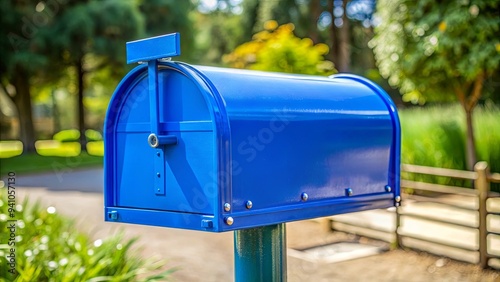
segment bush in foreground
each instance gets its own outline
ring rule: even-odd
[[[142,259],[131,249],[137,239],[125,240],[121,234],[106,239],[93,241],[85,234],[77,231],[69,220],[56,213],[55,207],[42,208],[39,203],[33,204],[26,200],[21,204],[10,204],[7,197],[6,188],[0,188],[0,256],[0,281],[94,281],[165,281],[173,270],[169,270],[159,274],[152,274],[162,267],[162,261],[155,262]],[[8,227],[12,224],[10,214],[14,212],[16,221],[15,242],[16,275],[10,272],[9,259],[11,246],[8,245],[11,233]]]

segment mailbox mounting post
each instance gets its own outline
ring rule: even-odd
[[[264,281],[286,281],[287,277],[286,266],[287,268],[286,239],[286,227],[285,222],[281,224],[238,230],[234,234],[234,248],[235,252],[234,256],[235,264],[235,281],[239,282]]]

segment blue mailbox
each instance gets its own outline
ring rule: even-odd
[[[111,100],[105,123],[105,216],[107,221],[112,221],[217,232],[236,230],[356,211],[394,206],[399,202],[400,128],[396,107],[385,92],[375,84],[358,76],[343,74],[326,77],[272,73],[254,71],[195,66],[162,58],[179,55],[178,33],[127,43],[128,62],[143,62],[127,74],[118,86]]]

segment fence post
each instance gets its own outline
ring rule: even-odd
[[[395,209],[396,207],[395,214],[395,222],[396,220],[395,227],[395,238],[394,247],[397,248],[403,248],[401,235],[400,235],[398,231],[400,226],[401,226],[401,214],[400,216],[401,203],[397,203]]]
[[[475,187],[478,191],[479,213],[479,245],[480,265],[483,269],[488,267],[487,239],[487,209],[486,204],[488,196],[490,189],[490,184],[488,181],[489,168],[487,162],[479,162],[475,165],[474,169],[477,174],[477,177],[474,182]]]

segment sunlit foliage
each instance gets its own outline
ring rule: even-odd
[[[300,39],[293,34],[294,24],[286,24],[279,26],[276,21],[269,21],[265,23],[265,29],[255,34],[252,41],[243,44],[237,47],[234,51],[223,58],[225,63],[234,68],[241,68],[279,72],[304,74],[329,75],[336,72],[333,63],[323,58],[329,51],[328,45],[322,43],[314,45],[311,39],[307,38]]]
[[[426,101],[439,100],[451,100],[456,99],[455,95],[463,95],[457,99],[463,103],[469,103],[474,101],[467,101],[467,96],[472,95],[473,85],[478,78],[484,81],[500,69],[500,1],[480,0],[435,1],[431,0],[416,1],[394,0],[379,0],[377,4],[377,14],[381,21],[380,25],[375,28],[376,35],[370,44],[374,51],[377,64],[382,75],[389,80],[390,84],[398,87],[403,95],[404,100],[422,104]]]
[[[473,110],[483,97],[483,93],[489,84],[495,84],[491,79],[500,70],[500,2],[487,0],[465,0],[438,2],[431,0],[412,1],[398,0],[381,0],[377,3],[378,15],[382,23],[375,29],[376,33],[371,43],[381,75],[388,79],[390,84],[399,88],[404,100],[420,105],[428,101],[439,101],[458,100],[465,113],[465,122],[467,130],[466,145],[467,169],[472,170],[477,159],[472,117]]]
[[[137,239],[124,239],[122,234],[105,239],[91,240],[88,235],[75,230],[73,225],[65,218],[58,214],[56,208],[52,206],[45,208],[39,203],[34,204],[26,201],[16,203],[8,201],[6,188],[0,188],[0,242],[0,281],[65,281],[69,282],[80,281],[165,281],[172,269],[159,274],[152,274],[153,271],[158,271],[163,265],[162,261],[143,260],[133,249]],[[9,265],[15,261],[16,270],[14,274],[8,271],[15,265]],[[10,221],[12,214],[17,221]],[[15,223],[15,229],[11,225]],[[13,253],[15,258],[11,260]],[[11,252],[14,247],[15,252]]]

